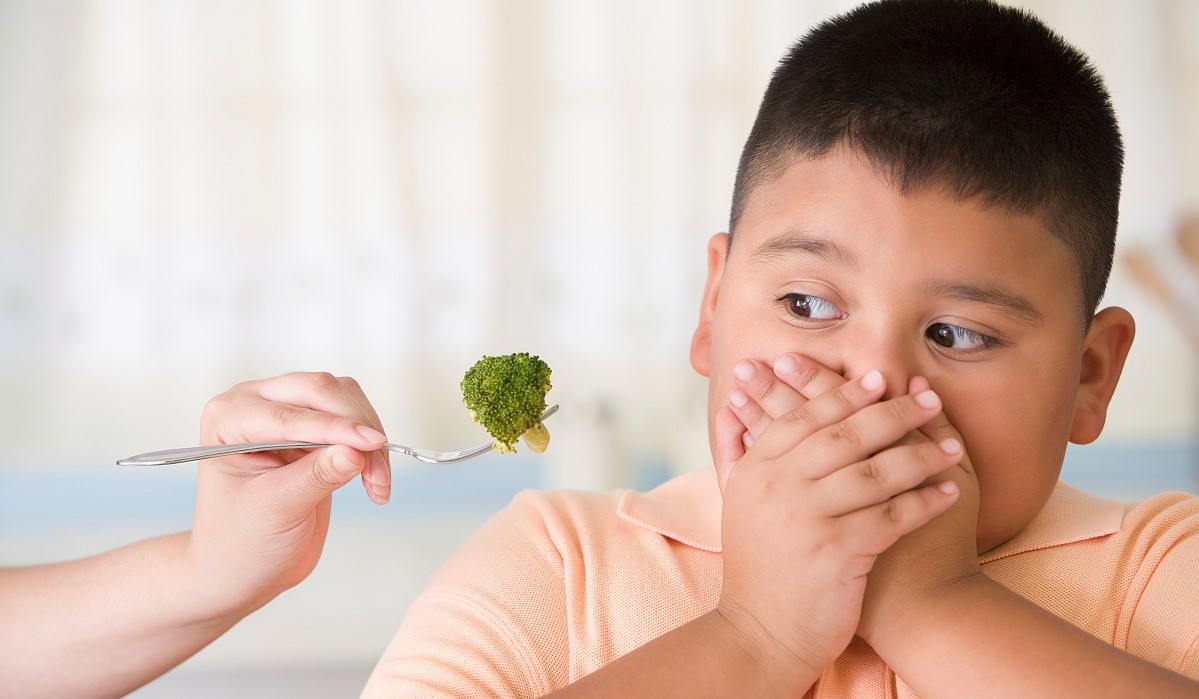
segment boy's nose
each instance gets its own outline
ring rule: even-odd
[[[884,342],[862,343],[842,354],[843,366],[839,368],[842,374],[851,380],[859,377],[872,370],[878,370],[886,380],[885,399],[907,394],[909,380],[919,372],[910,353],[903,348],[902,344],[894,340],[888,340]]]

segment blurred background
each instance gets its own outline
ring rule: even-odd
[[[708,466],[703,380],[690,370],[687,353],[705,271],[705,240],[725,227],[735,165],[770,72],[789,44],[813,23],[858,3],[826,0],[467,0],[434,3],[414,0],[0,0],[0,566],[74,558],[191,525],[195,466],[121,470],[112,461],[136,452],[194,444],[203,403],[238,381],[305,369],[357,377],[374,402],[393,441],[454,449],[483,439],[461,406],[457,381],[478,356],[519,351],[539,353],[554,369],[554,443],[544,457],[495,456],[440,471],[397,460],[393,503],[374,507],[356,485],[339,492],[326,555],[312,577],[136,697],[355,696],[413,596],[467,534],[524,487],[648,488],[677,472]],[[1065,478],[1092,491],[1129,500],[1165,489],[1199,490],[1199,375],[1199,4],[1185,0],[1030,0],[1010,3],[1031,9],[1093,58],[1111,90],[1128,149],[1119,256],[1106,302],[1131,309],[1139,334],[1102,439],[1070,450]]]

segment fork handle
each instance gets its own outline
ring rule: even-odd
[[[168,465],[238,454],[293,449],[308,449],[332,446],[328,444],[305,442],[277,442],[273,443],[255,443],[189,447],[170,449],[139,454],[117,461],[117,465],[126,466],[149,466]]]
[[[310,449],[332,446],[330,443],[292,442],[234,444],[188,447],[170,449],[144,453],[118,460],[116,465],[125,466],[155,466],[176,464],[243,453],[248,453],[294,449]],[[452,463],[476,456],[489,450],[493,443],[489,442],[460,452],[443,453],[439,452],[428,452],[389,442],[382,445],[382,449],[407,455],[427,463]],[[555,404],[546,409],[540,416],[543,421],[558,411],[559,405]]]

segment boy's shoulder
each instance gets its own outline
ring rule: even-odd
[[[1199,636],[1199,589],[1193,583],[1199,576],[1199,497],[1185,493],[1164,493],[1134,504],[1097,497],[1060,482],[1044,508],[1022,533],[982,557],[984,573],[1031,601],[1095,635],[1137,655],[1170,667],[1177,666]]]
[[[1099,540],[1119,532],[1128,506],[1120,501],[1096,496],[1059,481],[1039,513],[1015,537],[980,556],[983,565],[1030,552],[1051,549],[1079,542]]]
[[[1199,496],[1183,492],[1168,492],[1156,495],[1141,502],[1126,506],[1126,512],[1120,531],[1132,542],[1136,541],[1139,546],[1171,547],[1177,542],[1199,536]]]
[[[1127,554],[1147,553],[1146,548],[1183,538],[1199,535],[1199,496],[1182,492],[1162,493],[1142,501],[1131,503],[1097,496],[1078,489],[1064,482],[1059,482],[1042,510],[1017,536],[981,556],[983,564],[1034,552],[1085,543],[1084,550],[1105,551],[1104,555],[1112,555],[1114,549],[1128,549]]]
[[[638,538],[658,539],[663,537],[703,551],[719,552],[721,500],[714,469],[709,466],[678,475],[646,492],[624,489],[603,493],[566,489],[539,491],[531,490],[521,492],[497,519],[509,520],[517,528],[537,531],[552,539],[575,538],[589,539],[607,538],[616,540]]]

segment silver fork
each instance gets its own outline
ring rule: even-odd
[[[116,461],[118,466],[151,466],[168,465],[238,454],[301,448],[307,449],[331,446],[330,444],[303,442],[277,442],[273,443],[255,443],[189,447],[164,450],[135,455]],[[488,442],[458,451],[438,451],[421,449],[390,443],[382,445],[382,449],[406,455],[426,463],[437,464],[456,463],[476,457],[493,449],[496,441]],[[559,406],[555,404],[546,409],[540,417],[543,421],[557,412]]]

